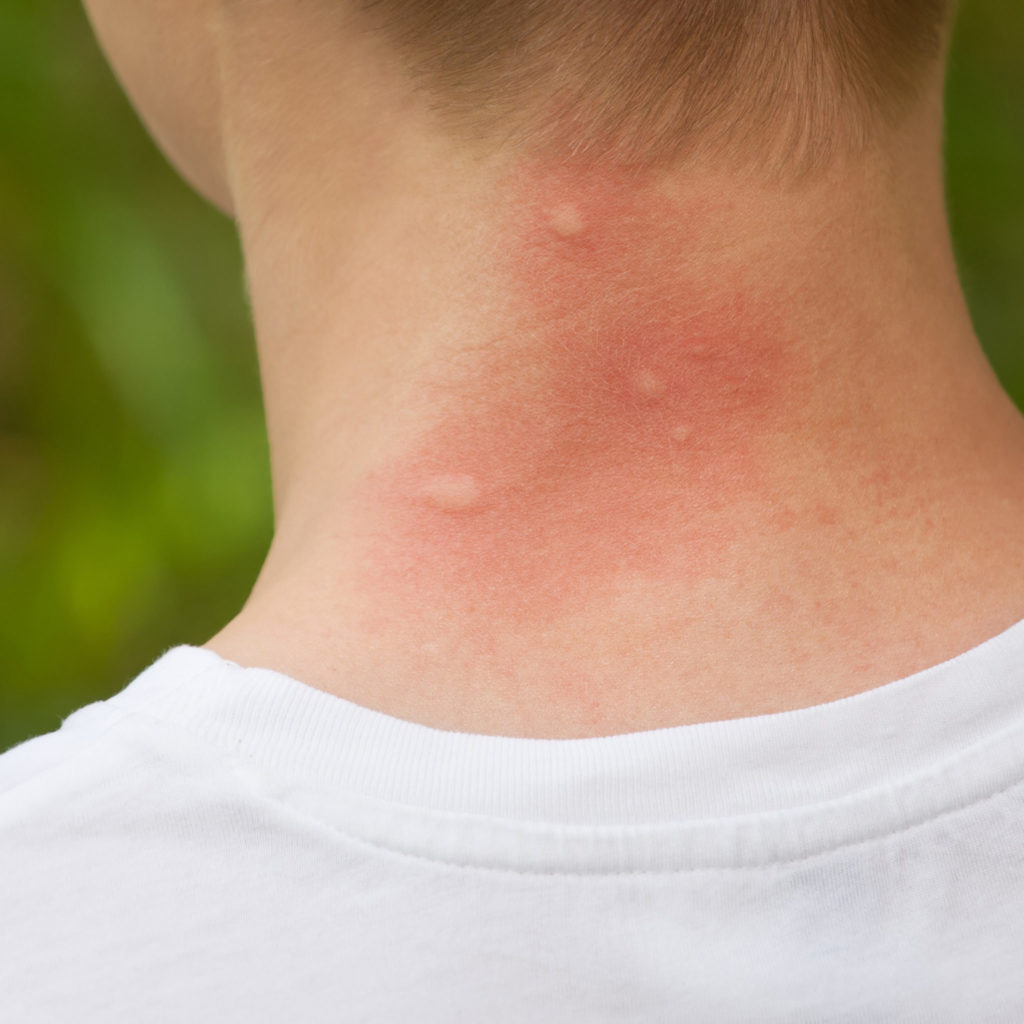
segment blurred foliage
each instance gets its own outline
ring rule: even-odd
[[[204,643],[242,606],[272,533],[269,473],[258,377],[239,250],[232,223],[189,190],[158,154],[108,70],[79,5],[47,0],[4,0],[0,7],[0,610],[0,748],[55,727],[72,709],[112,693],[175,642]]]
[[[204,643],[242,606],[269,542],[272,518],[268,464],[257,371],[240,257],[233,225],[180,182],[146,135],[110,73],[78,5],[53,0],[2,0],[0,24],[0,748],[53,729],[76,707],[111,695],[173,643]],[[1019,0],[963,0],[948,84],[948,189],[958,255],[976,326],[995,368],[1018,404],[1024,405],[1024,9]]]

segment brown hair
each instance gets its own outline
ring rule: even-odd
[[[747,153],[767,149],[789,161],[818,165],[862,142],[880,125],[898,120],[919,90],[927,72],[943,51],[944,32],[953,0],[355,0],[372,24],[398,51],[449,127],[461,136],[494,142],[556,148],[578,156],[650,163],[674,160],[696,145],[741,145]]]

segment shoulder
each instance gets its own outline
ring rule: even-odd
[[[57,730],[27,739],[0,753],[0,822],[7,806],[19,801],[26,790],[44,789],[61,774],[62,769],[66,770],[102,736],[123,717],[108,702],[100,701],[81,707],[68,716]]]

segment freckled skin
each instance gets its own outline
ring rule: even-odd
[[[372,500],[385,511],[367,559],[367,576],[395,602],[413,607],[437,602],[461,615],[480,615],[528,626],[540,626],[590,599],[608,598],[640,577],[691,583],[714,573],[736,527],[725,528],[715,511],[738,502],[763,500],[766,486],[760,457],[765,439],[798,397],[800,375],[787,343],[783,299],[752,288],[735,269],[708,275],[706,251],[697,262],[694,251],[706,218],[716,212],[705,203],[683,203],[629,174],[531,168],[510,179],[498,277],[513,298],[513,315],[506,335],[465,362],[460,379],[449,383],[450,409],[423,434],[415,446],[374,478]]]

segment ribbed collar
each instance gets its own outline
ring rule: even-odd
[[[425,810],[543,823],[620,826],[756,816],[852,800],[959,766],[969,790],[994,789],[1021,773],[1024,756],[1024,620],[994,638],[950,660],[900,680],[841,700],[780,713],[585,739],[512,738],[445,731],[398,719],[339,698],[270,669],[241,667],[205,649],[184,645],[169,649],[106,704],[169,721],[273,775],[321,788]],[[975,778],[973,763],[984,761],[989,767]]]

